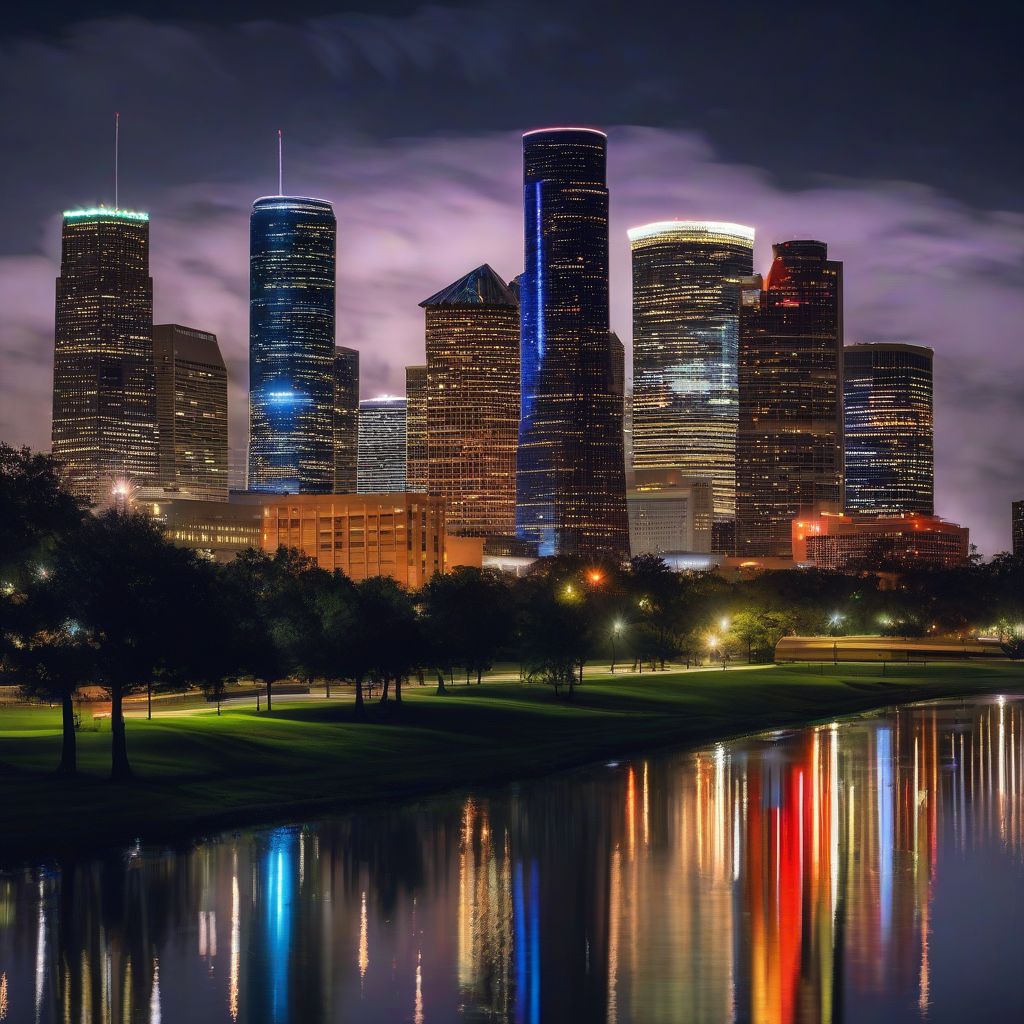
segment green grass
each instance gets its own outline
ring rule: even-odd
[[[689,745],[763,729],[797,725],[890,704],[941,696],[1024,691],[1024,666],[997,663],[890,667],[883,678],[878,666],[782,667],[590,677],[571,702],[543,688],[502,682],[458,688],[439,698],[432,687],[406,686],[403,706],[369,704],[364,722],[356,720],[351,704],[278,701],[272,714],[251,709],[127,720],[129,753],[138,778],[126,784],[109,783],[109,722],[95,731],[89,722],[78,735],[81,778],[70,782],[52,776],[61,745],[59,712],[46,708],[0,708],[0,862],[112,842],[170,839],[248,823],[301,819],[358,802],[495,782],[537,774],[658,745]]]

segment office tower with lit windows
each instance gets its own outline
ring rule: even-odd
[[[424,365],[406,366],[406,397],[407,401],[406,420],[407,444],[406,490],[410,492],[423,493],[427,492],[427,367]]]
[[[355,493],[356,485],[358,441],[359,381],[359,354],[357,350],[336,345],[334,364],[334,494]]]
[[[515,295],[496,272],[486,263],[419,304],[424,308],[427,369],[427,493],[445,500],[449,532],[471,536],[512,536],[515,525],[515,459],[520,406],[519,389],[519,308]]]
[[[357,492],[363,494],[407,492],[407,400],[403,397],[386,395],[359,402],[358,437]]]
[[[537,544],[541,555],[628,552],[629,542],[626,513],[621,394],[615,391],[609,326],[608,195],[606,184],[606,135],[591,129],[551,128],[524,134],[524,272],[519,279],[521,310],[521,414],[517,455],[516,534]]]
[[[249,489],[269,493],[330,493],[334,485],[334,440],[335,282],[336,222],[331,203],[317,199],[275,196],[258,199],[253,206],[250,223],[250,394]]]
[[[743,283],[740,296],[738,375],[739,408],[736,469],[736,555],[792,557],[791,522],[808,509],[843,510],[843,354],[842,263],[828,259],[826,244],[819,241],[797,240],[773,245],[773,262],[766,278],[752,277]]]
[[[1011,507],[1012,552],[1015,556],[1024,557],[1024,499],[1013,501]]]
[[[844,412],[845,510],[852,515],[892,515],[908,513],[930,516],[934,511],[933,400],[933,352],[930,348],[900,343],[854,344],[844,347]]]
[[[152,334],[153,326],[152,280],[149,275],[149,217],[145,212],[100,208],[63,213],[61,266],[56,285],[55,346],[52,419],[52,451],[63,465],[69,486],[75,493],[99,504],[109,501],[114,486],[125,486],[140,494],[158,484],[159,462]]]
[[[753,273],[754,228],[731,223],[707,221],[664,221],[633,228],[628,232],[632,254],[633,298],[633,426],[634,467],[640,471],[678,470],[684,478],[711,480],[716,526],[727,531],[735,515],[735,476],[737,415],[737,364],[739,283]]]
[[[160,483],[169,496],[216,501],[228,500],[228,421],[226,368],[215,334],[176,324],[153,326],[153,344],[160,461]]]

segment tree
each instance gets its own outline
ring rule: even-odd
[[[526,679],[550,684],[558,694],[566,686],[571,699],[577,680],[577,671],[592,652],[594,639],[583,599],[575,589],[569,590],[565,584],[555,584],[543,575],[522,580],[518,593],[519,601],[518,629],[520,657]]]
[[[25,699],[59,703],[62,711],[62,749],[57,771],[60,775],[73,776],[77,774],[76,724],[73,703],[76,692],[96,676],[96,646],[90,637],[74,623],[68,623],[52,631],[39,631],[14,643],[7,659],[5,675],[17,682]]]
[[[150,519],[141,513],[112,510],[95,517],[88,517],[77,530],[60,541],[54,555],[53,589],[67,605],[68,617],[78,623],[94,645],[97,677],[111,699],[112,777],[119,779],[130,777],[123,711],[124,697],[150,684],[161,671],[172,675],[185,656],[188,638],[207,626],[200,618],[203,603],[200,598],[204,577],[196,553],[173,546]]]
[[[357,629],[364,662],[370,673],[382,682],[381,704],[388,702],[390,682],[395,682],[395,703],[402,703],[402,680],[421,663],[422,646],[420,629],[412,596],[391,577],[376,576],[357,583]]]
[[[322,621],[317,605],[317,597],[327,578],[326,572],[318,568],[314,560],[296,550],[281,547],[272,555],[251,549],[241,553],[225,568],[226,582],[236,614],[236,627],[242,652],[240,670],[263,683],[266,688],[268,712],[272,710],[273,684],[289,675],[311,677],[317,662],[319,645],[322,635]]]

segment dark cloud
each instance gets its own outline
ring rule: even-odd
[[[365,393],[402,388],[402,366],[422,359],[422,298],[484,261],[509,278],[521,269],[519,128],[571,119],[610,126],[613,260],[613,324],[626,340],[630,334],[628,226],[676,216],[736,220],[758,228],[758,266],[765,267],[773,239],[823,237],[846,266],[846,333],[850,341],[906,340],[936,348],[939,512],[970,524],[983,550],[1007,547],[1009,498],[1024,491],[1024,457],[1013,440],[1024,426],[1021,397],[1024,217],[1002,199],[1019,155],[1010,143],[985,189],[971,186],[985,155],[951,145],[982,130],[993,106],[966,128],[954,101],[943,115],[950,145],[945,162],[917,160],[934,143],[937,118],[920,95],[945,44],[933,46],[907,90],[886,107],[870,82],[838,77],[865,28],[825,58],[817,50],[803,71],[780,59],[833,24],[824,14],[792,27],[793,37],[755,39],[751,25],[735,24],[729,50],[719,27],[697,13],[683,37],[673,15],[659,26],[622,26],[615,46],[596,5],[588,21],[572,24],[571,5],[538,17],[533,7],[506,5],[410,8],[392,17],[362,12],[246,25],[155,23],[135,19],[77,24],[62,35],[0,43],[0,95],[9,147],[6,165],[16,186],[0,193],[6,228],[0,244],[0,438],[41,445],[48,441],[54,276],[58,271],[60,209],[109,198],[109,113],[124,111],[123,198],[151,211],[156,316],[217,331],[232,373],[232,443],[244,443],[247,324],[247,217],[252,199],[276,188],[274,128],[286,126],[286,189],[325,197],[335,203],[339,225],[338,341],[361,349]],[[873,70],[883,84],[893,76],[892,53],[879,51]],[[853,119],[849,91],[855,85],[871,109]],[[915,96],[917,120],[891,123]]]

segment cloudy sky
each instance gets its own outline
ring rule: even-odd
[[[920,342],[936,349],[937,511],[971,527],[986,554],[1009,547],[1009,500],[1024,496],[1024,145],[1019,127],[1024,92],[1016,47],[1024,18],[983,2],[951,13],[941,5],[673,3],[667,12],[644,2],[354,3],[301,0],[290,4],[221,2],[22,6],[0,29],[0,124],[5,139],[0,212],[0,441],[48,446],[54,294],[61,210],[112,199],[112,118],[122,112],[121,203],[150,211],[156,318],[216,331],[232,373],[232,446],[244,446],[247,343],[247,216],[252,199],[276,190],[276,128],[286,131],[285,190],[332,200],[339,224],[337,340],[362,352],[364,396],[403,387],[402,366],[422,360],[422,299],[484,261],[509,278],[521,270],[520,133],[545,124],[580,123],[607,129],[612,210],[612,324],[626,340],[631,332],[627,227],[658,218],[737,220],[757,227],[757,265],[764,270],[773,240],[820,237],[845,264],[846,340]]]

